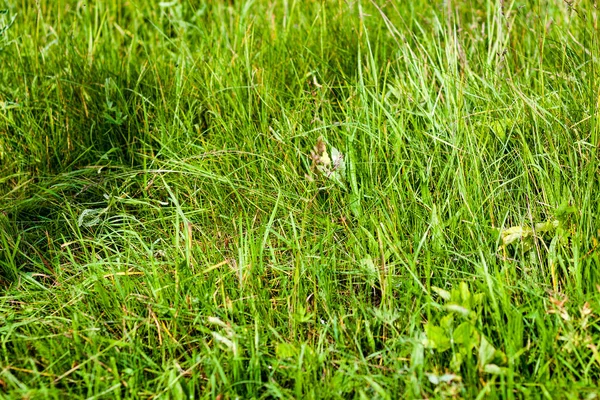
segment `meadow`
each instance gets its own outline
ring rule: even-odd
[[[600,118],[599,12],[594,1],[530,0],[290,0],[170,1],[0,0],[0,399],[68,399],[425,398],[598,398],[600,371]]]

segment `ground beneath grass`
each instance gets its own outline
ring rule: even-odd
[[[600,369],[600,163],[598,10],[590,2],[473,0],[467,1],[186,1],[4,1],[0,8],[0,398],[241,399],[246,398],[597,398]]]

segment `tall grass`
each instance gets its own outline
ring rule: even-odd
[[[297,1],[39,1],[5,1],[0,19],[0,322],[0,395],[9,398],[470,398],[573,397],[595,395],[600,371],[599,338],[599,149],[597,9],[587,2],[474,0],[465,2]]]

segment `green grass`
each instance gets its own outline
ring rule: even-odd
[[[600,374],[600,163],[598,10],[588,2],[536,1],[265,1],[32,1],[2,0],[0,8],[0,132],[0,398],[385,398],[594,398]],[[316,143],[342,152],[345,170],[332,154],[326,166]],[[506,230],[511,227],[523,228],[509,245]]]

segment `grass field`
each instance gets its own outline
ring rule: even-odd
[[[30,399],[261,398],[558,398],[591,399],[600,395],[600,165],[600,52],[597,9],[592,1],[526,0],[356,0],[106,1],[0,0],[0,398]]]

